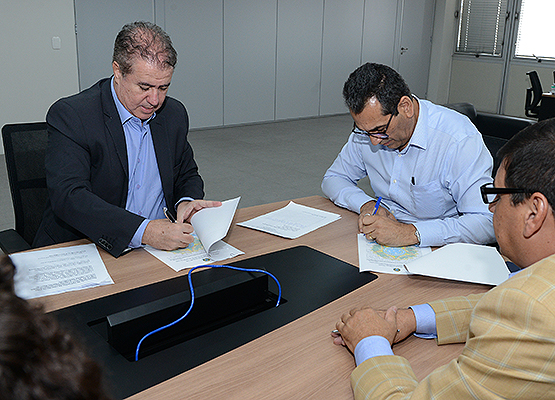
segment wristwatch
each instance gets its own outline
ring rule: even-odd
[[[415,230],[414,235],[415,235],[417,239],[417,243],[415,244],[419,245],[421,242],[421,238],[420,234],[418,230],[415,225]]]

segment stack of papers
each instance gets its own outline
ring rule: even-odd
[[[28,299],[77,290],[114,283],[107,270],[94,244],[82,245],[12,254],[10,258],[16,267],[16,273],[14,277],[14,285],[16,294],[21,298]]]
[[[167,251],[156,249],[150,246],[144,246],[147,251],[176,271],[227,259],[243,254],[243,252],[226,243],[222,240],[227,234],[233,219],[240,197],[226,201],[224,201],[220,207],[205,208],[195,213],[191,219],[191,224],[194,229],[193,235],[194,240],[188,247],[171,251]]]
[[[286,238],[295,239],[341,218],[341,216],[337,214],[305,206],[291,202],[283,208],[238,224],[236,225],[258,230]]]

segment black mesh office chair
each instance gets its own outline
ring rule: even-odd
[[[9,254],[31,248],[32,243],[41,221],[48,199],[45,172],[45,155],[48,139],[47,130],[45,121],[40,123],[8,124],[2,127],[2,133],[8,177],[11,193],[15,217],[15,230],[9,229],[0,232],[0,247],[5,254]]]
[[[526,116],[534,118],[538,117],[540,108],[539,104],[541,100],[543,91],[542,87],[537,71],[533,70],[526,73],[529,77],[531,83],[531,87],[527,89],[526,93],[525,108],[525,112]]]

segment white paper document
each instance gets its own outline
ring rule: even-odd
[[[406,268],[409,273],[453,280],[492,285],[497,285],[508,279],[510,272],[504,260],[494,247],[464,243],[457,243],[444,246],[419,259],[406,263]]]
[[[12,254],[10,257],[16,268],[14,279],[15,292],[20,298],[28,299],[77,290],[114,283],[107,270],[94,244],[82,245]]]
[[[236,225],[258,230],[279,236],[291,239],[295,239],[341,218],[341,216],[337,214],[305,206],[290,202],[288,205],[280,209],[238,224]]]
[[[414,260],[432,252],[429,247],[408,246],[400,247],[391,247],[379,245],[374,241],[369,241],[364,234],[357,234],[358,243],[359,267],[360,272],[367,271],[404,275],[408,274],[404,266],[407,261]]]
[[[232,222],[240,197],[230,200],[224,201],[220,207],[205,208],[197,212],[191,219],[191,224],[194,229],[193,235],[194,240],[188,247],[171,251],[158,250],[150,246],[144,246],[147,251],[176,271],[194,267],[200,265],[223,260],[243,254],[243,252],[226,243],[222,240],[227,234]]]

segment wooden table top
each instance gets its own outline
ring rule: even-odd
[[[349,376],[355,365],[352,355],[344,348],[333,345],[330,334],[341,314],[355,307],[370,305],[376,308],[387,308],[393,305],[404,307],[446,297],[486,292],[488,286],[422,277],[377,274],[380,278],[311,313],[249,343],[151,388],[130,397],[130,399],[303,399],[353,399]],[[293,200],[297,203],[340,214],[341,219],[297,239],[286,239],[233,224],[225,241],[246,253],[226,262],[231,262],[295,246],[306,245],[356,266],[358,262],[356,233],[357,214],[338,207],[320,195]],[[49,311],[185,274],[186,270],[177,273],[144,250],[139,249],[117,259],[102,250],[100,254],[115,284],[36,299]],[[437,346],[435,340],[424,340],[411,337],[394,347],[394,353],[409,359],[418,379],[422,379],[434,369],[459,355],[463,345]],[[237,210],[234,222],[241,222],[285,206],[288,201],[274,203]],[[88,242],[78,241],[74,245]]]

